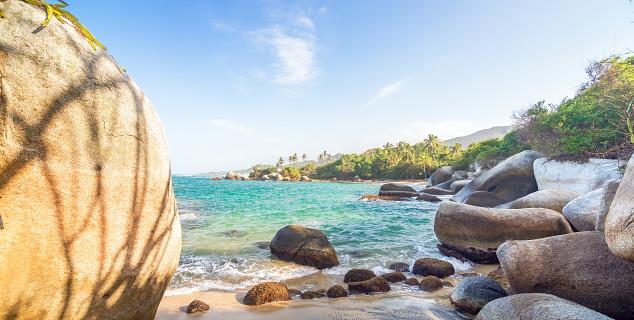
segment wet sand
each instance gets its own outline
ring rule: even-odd
[[[242,319],[246,320],[255,319],[277,320],[290,319],[306,319],[310,320],[325,319],[337,320],[428,319],[471,319],[472,316],[456,311],[450,303],[448,297],[452,288],[444,288],[433,293],[426,293],[417,289],[407,290],[402,289],[403,284],[393,284],[396,290],[390,293],[369,295],[358,294],[344,298],[332,299],[326,298],[310,300],[295,300],[287,302],[280,302],[254,307],[241,304],[246,291],[226,292],[218,291],[198,292],[184,295],[172,296],[165,296],[161,302],[157,314],[156,320],[196,319],[200,320],[213,319]],[[340,283],[342,279],[334,278],[318,273],[317,274],[290,280],[285,282],[289,288],[303,287],[307,285],[314,288],[327,288],[334,283]],[[499,265],[475,265],[473,270],[446,279],[454,285],[458,284],[463,277],[474,273],[485,275]],[[210,305],[210,310],[203,313],[190,315],[185,313],[186,306],[194,299],[203,301]]]

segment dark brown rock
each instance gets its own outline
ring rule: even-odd
[[[388,282],[384,278],[380,277],[375,277],[368,280],[357,282],[352,282],[348,284],[348,289],[353,292],[359,292],[368,294],[378,292],[390,292],[391,288]]]
[[[294,262],[303,265],[312,266],[321,269],[329,268],[338,265],[339,263],[335,250],[326,237],[321,231],[314,229],[307,228],[297,225],[289,225],[279,230],[274,237],[270,244],[271,253],[282,260]]]
[[[420,280],[419,284],[419,288],[424,291],[431,292],[441,289],[444,285],[442,280],[439,278],[435,276],[427,276]]]
[[[441,260],[433,258],[423,258],[415,261],[412,271],[412,273],[418,275],[427,276],[431,275],[442,278],[455,274],[455,270],[452,264],[446,261]]]
[[[287,301],[291,300],[291,298],[287,287],[283,284],[275,282],[266,282],[257,285],[250,289],[244,297],[243,302],[246,305],[250,305],[255,306],[268,303],[282,301]]]
[[[456,258],[464,262],[464,261],[469,260],[477,263],[484,264],[491,264],[499,262],[496,255],[496,248],[484,249],[469,247],[454,246],[446,244],[438,244],[437,247],[441,253],[447,256]]]
[[[503,289],[507,290],[510,288],[509,284],[508,279],[504,273],[504,272],[501,267],[498,267],[498,268],[492,271],[487,274],[487,277],[493,280],[499,284]]]
[[[403,284],[411,286],[419,286],[419,280],[415,278],[409,278],[405,280],[404,279]]]
[[[310,299],[321,298],[325,296],[326,295],[322,292],[316,291],[304,291],[300,296],[301,299],[305,300]]]
[[[376,275],[373,271],[365,269],[351,269],[345,274],[344,278],[344,282],[347,283],[363,281],[371,279],[375,277],[376,277]]]
[[[291,296],[299,296],[303,293],[301,291],[297,289],[293,289],[289,288],[288,291]]]
[[[330,287],[327,292],[327,296],[330,298],[335,298],[346,297],[348,296],[348,292],[347,291],[343,286],[339,285],[335,285],[331,287]]]
[[[443,200],[434,195],[428,194],[423,192],[421,193],[420,193],[416,199],[417,200],[421,201],[434,202],[440,202]]]
[[[379,191],[379,196],[382,197],[388,196],[391,197],[417,197],[418,194],[415,189],[407,185],[401,184],[392,183],[382,184]]]
[[[186,313],[190,314],[195,313],[204,312],[209,310],[209,305],[199,300],[194,300],[187,306]]]
[[[409,272],[409,264],[402,262],[396,262],[389,265],[388,269],[399,272]]]
[[[391,273],[386,273],[380,276],[383,278],[387,280],[388,282],[393,283],[404,281],[406,278],[406,277],[403,273],[399,272],[389,272]]]

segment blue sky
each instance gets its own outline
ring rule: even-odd
[[[447,139],[496,125],[510,124],[512,112],[542,99],[553,103],[572,95],[585,78],[584,69],[590,61],[634,49],[634,6],[627,0],[521,1],[240,1],[70,1],[70,10],[107,46],[109,51],[138,83],[157,108],[167,134],[175,174],[246,168],[255,163],[272,163],[281,155],[306,153],[312,158],[325,149],[331,153],[357,152],[392,141],[420,141],[430,132]]]

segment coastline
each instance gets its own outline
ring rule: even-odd
[[[242,304],[242,300],[248,289],[232,291],[222,291],[216,290],[188,293],[190,294],[164,296],[161,301],[155,319],[160,320],[195,319],[205,320],[218,319],[269,319],[273,320],[286,319],[325,319],[342,320],[365,319],[411,319],[415,318],[430,319],[471,319],[473,316],[460,312],[450,304],[449,297],[452,287],[445,287],[432,293],[424,292],[416,288],[409,290],[400,290],[387,293],[367,295],[363,294],[355,294],[347,297],[334,299],[326,298],[307,300],[302,300],[297,297],[292,301],[271,303],[255,307]],[[318,286],[332,283],[333,279],[317,271],[316,274],[287,280],[283,282],[290,288],[309,282]],[[489,272],[497,268],[498,264],[483,265],[475,264],[470,270],[445,279],[455,286],[466,277],[476,274],[486,276]],[[185,311],[188,304],[197,299],[209,304],[210,309],[203,313],[188,315]],[[342,284],[342,279],[334,279],[337,283]],[[408,277],[414,276],[408,273]],[[395,286],[400,284],[391,284]]]

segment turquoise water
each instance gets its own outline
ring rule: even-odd
[[[175,176],[173,181],[183,231],[183,246],[180,265],[167,294],[177,294],[207,290],[236,290],[246,288],[262,281],[281,281],[318,273],[316,269],[277,260],[271,257],[267,244],[279,229],[289,224],[297,224],[321,230],[327,235],[337,252],[341,265],[323,272],[333,277],[342,275],[349,269],[355,267],[370,268],[379,273],[386,272],[385,266],[394,261],[412,262],[418,258],[428,256],[441,258],[436,249],[437,240],[433,231],[433,219],[437,204],[419,201],[360,201],[360,197],[365,194],[377,194],[380,184],[314,182],[310,183],[244,181],[215,181],[202,177]],[[455,264],[458,270],[468,269],[470,265],[443,257]]]

